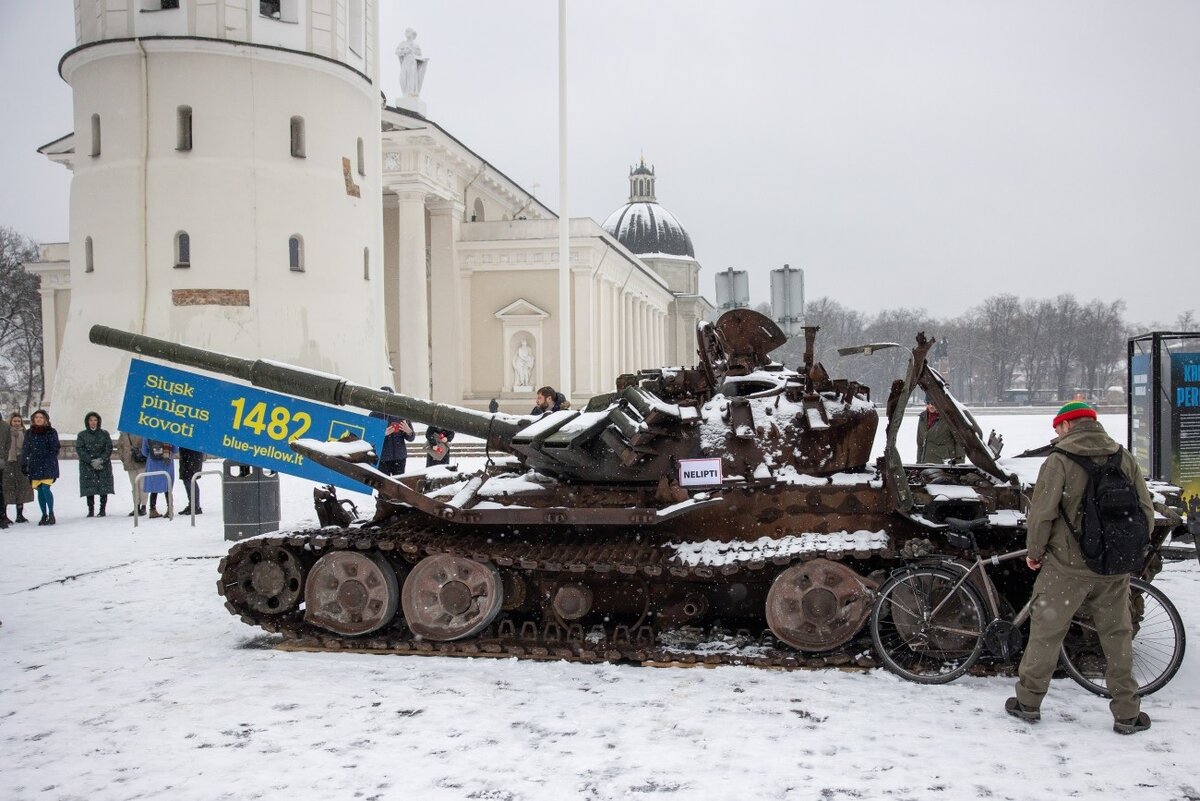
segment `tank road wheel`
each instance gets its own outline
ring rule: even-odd
[[[860,630],[870,614],[874,586],[850,567],[825,559],[816,559],[789,567],[777,576],[768,593],[766,603],[766,618],[771,631],[782,641],[802,651],[827,651],[845,644]]]
[[[407,624],[415,634],[431,640],[446,641],[461,639],[478,633],[488,626],[500,611],[503,603],[502,579],[499,572],[493,565],[447,554],[427,556],[410,572],[403,586],[401,601]]]
[[[305,586],[305,621],[338,634],[349,636],[368,634],[382,628],[393,619],[399,603],[399,583],[395,572],[385,558],[352,551],[336,551],[324,555],[311,567]]]
[[[228,600],[236,606],[243,605],[256,612],[267,614],[278,614],[294,610],[299,602],[303,585],[303,569],[297,558],[284,547],[262,544],[241,551],[236,560],[229,563],[223,575],[225,594]]]

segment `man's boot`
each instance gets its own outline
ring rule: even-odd
[[[24,516],[23,511],[23,504],[19,504],[16,508],[16,512],[15,523],[25,523],[29,520]]]
[[[86,502],[88,511],[86,517],[91,518],[95,516],[94,501],[94,496],[88,495],[90,496],[86,496]]]
[[[1133,718],[1114,721],[1114,731],[1123,734],[1134,734],[1151,728],[1151,721],[1148,715],[1141,711],[1137,716]]]
[[[99,502],[99,508],[98,517],[105,517],[106,515],[107,495],[101,495]]]

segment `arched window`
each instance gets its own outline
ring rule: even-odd
[[[92,238],[90,236],[85,238],[85,273],[90,273],[94,272],[94,250]]]
[[[190,106],[182,105],[177,108],[177,144],[176,149],[179,151],[190,151],[192,148],[192,109]]]
[[[291,236],[288,241],[289,266],[291,271],[300,272],[304,272],[304,251],[303,240],[301,236],[297,234]]]
[[[370,280],[370,252],[368,247],[364,247],[363,252],[363,276],[364,280]]]
[[[303,116],[293,116],[290,121],[290,133],[291,155],[297,158],[305,158],[305,125]]]
[[[366,176],[365,161],[364,141],[362,137],[357,138],[357,170],[359,175]]]
[[[185,231],[179,231],[175,236],[174,247],[176,268],[188,268],[191,266],[190,261],[190,235]]]
[[[473,203],[472,221],[485,221],[485,213],[483,204],[481,198],[477,197]]]
[[[101,153],[101,122],[99,113],[91,115],[91,150],[90,155],[97,158]]]

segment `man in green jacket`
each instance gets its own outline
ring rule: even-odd
[[[965,458],[965,448],[955,435],[949,423],[939,413],[935,406],[926,398],[925,410],[921,412],[918,418],[917,435],[917,464],[940,464],[953,460],[956,464]]]
[[[1128,575],[1103,576],[1089,569],[1072,530],[1080,530],[1083,496],[1088,483],[1087,471],[1067,457],[1052,451],[1043,465],[1034,488],[1027,515],[1027,566],[1039,573],[1034,586],[1030,637],[1020,664],[1016,695],[1005,703],[1008,713],[1031,723],[1040,719],[1040,706],[1057,663],[1060,647],[1074,615],[1082,606],[1091,611],[1106,659],[1106,678],[1115,731],[1128,735],[1150,728],[1150,718],[1140,710],[1138,684],[1132,675],[1132,634]],[[1053,444],[1069,453],[1092,458],[1098,465],[1121,449],[1121,470],[1135,487],[1149,528],[1154,524],[1152,499],[1135,459],[1106,433],[1092,408],[1079,401],[1064,405],[1052,422],[1058,438]]]

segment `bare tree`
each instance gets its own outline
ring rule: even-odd
[[[1081,373],[1081,386],[1093,396],[1101,396],[1115,374],[1121,369],[1125,352],[1124,314],[1125,304],[1122,299],[1108,303],[1094,299],[1080,310],[1078,357]]]
[[[37,277],[24,271],[20,265],[38,260],[38,250],[36,244],[9,228],[0,226],[0,393],[6,406],[20,405],[26,410],[41,397],[43,384],[41,360],[41,305]]]
[[[1024,374],[1030,400],[1034,399],[1038,391],[1042,389],[1049,369],[1049,344],[1054,316],[1054,306],[1052,302],[1044,299],[1031,299],[1023,302],[1022,306],[1019,339],[1020,356],[1019,363]]]
[[[984,342],[984,373],[987,383],[988,401],[1004,401],[1004,391],[1010,387],[1019,358],[1020,344],[1021,302],[1015,295],[1004,294],[990,297],[972,311],[976,317]]]

